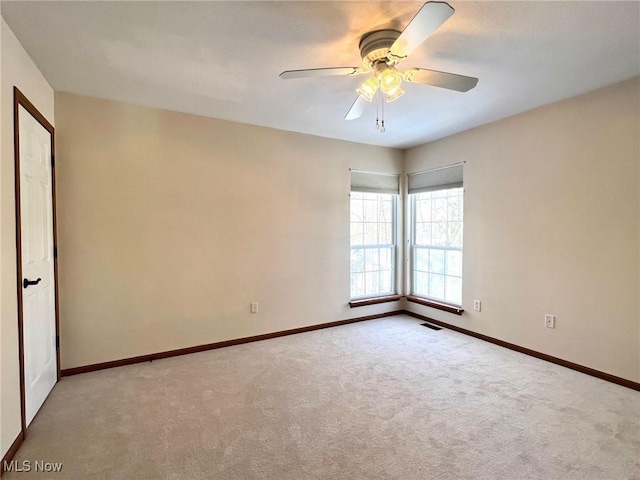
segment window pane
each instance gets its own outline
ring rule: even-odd
[[[462,222],[463,215],[462,206],[462,195],[456,195],[448,199],[448,221],[455,221]]]
[[[440,300],[444,300],[444,279],[445,279],[444,275],[429,274],[429,294],[432,298]]]
[[[364,271],[364,249],[351,249],[351,272],[355,273]]]
[[[359,297],[364,295],[364,273],[352,273],[351,278],[350,285],[351,297]]]
[[[415,270],[423,272],[428,272],[429,253],[429,249],[417,248],[414,251],[415,258],[414,261]]]
[[[365,271],[379,271],[379,249],[367,249],[365,252]]]
[[[395,292],[395,226],[395,195],[384,194],[352,192],[351,199],[351,242],[350,289],[352,298],[370,297]]]
[[[428,285],[428,273],[416,272],[415,274],[414,289],[414,293],[420,295],[429,296]]]
[[[364,200],[364,221],[369,222],[378,222],[378,202],[375,200]]]
[[[393,214],[393,202],[391,198],[381,198],[379,222],[387,222],[389,223],[393,221],[392,212]]]
[[[415,243],[418,245],[432,245],[432,223],[422,222],[424,223],[417,223],[415,233]]]
[[[380,249],[379,253],[380,257],[380,261],[379,270],[392,270],[393,260],[393,248],[383,248],[385,249]]]
[[[448,245],[455,247],[462,247],[462,235],[463,229],[462,222],[450,222],[448,225]]]
[[[445,301],[456,304],[461,305],[461,279],[457,277],[453,277],[447,276],[446,279],[445,288],[446,292]]]
[[[378,245],[378,223],[364,223],[364,245]]]
[[[379,284],[379,275],[377,271],[375,272],[367,272],[365,275],[365,294],[368,295],[380,293]]]
[[[463,244],[463,188],[456,188],[421,193],[412,195],[411,203],[413,210],[413,256],[412,293],[433,299],[461,305],[462,250]],[[429,248],[415,248],[421,246]]]
[[[445,259],[445,250],[440,250],[430,249],[429,252],[429,266],[428,271],[432,273],[443,274],[445,273],[444,259]]]
[[[438,190],[432,192],[432,197],[435,198],[439,198],[446,197],[448,192],[446,191],[448,190]]]
[[[351,246],[363,245],[363,224],[359,222],[356,223],[352,222],[351,225]]]
[[[352,192],[350,202],[350,220],[353,224],[353,222],[358,222],[363,221],[363,200],[359,197],[357,192]]]
[[[447,242],[448,228],[446,222],[439,222],[431,224],[433,225],[432,237],[432,241],[431,245],[434,246],[443,246],[441,247],[447,246]]]
[[[436,198],[433,203],[433,221],[440,222],[447,222],[447,217],[448,203],[445,198]]]
[[[394,290],[392,282],[393,278],[392,273],[389,269],[388,271],[380,271],[380,291],[384,293],[393,293]]]
[[[417,222],[428,222],[432,220],[431,215],[431,199],[425,199],[423,200],[419,199],[415,201],[415,209],[416,207],[415,217]]]
[[[378,244],[382,245],[386,244],[389,245],[393,243],[393,223],[380,223],[378,233],[379,237],[378,238]]]
[[[446,252],[446,274],[461,277],[462,275],[462,252],[450,250]]]

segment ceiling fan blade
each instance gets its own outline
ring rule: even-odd
[[[461,92],[466,92],[475,87],[478,82],[477,78],[432,70],[424,69],[414,68],[407,71],[403,74],[404,79],[409,82],[429,85],[444,88]]]
[[[344,76],[357,75],[366,72],[361,67],[333,67],[331,68],[308,69],[285,71],[280,74],[280,78],[285,79],[332,76]]]
[[[358,118],[362,115],[365,106],[368,102],[362,97],[358,95],[345,117],[345,120],[353,120]]]
[[[442,2],[426,2],[414,17],[390,48],[388,56],[389,61],[396,64],[404,59],[417,47],[421,44],[433,33],[454,13],[454,9],[446,3]]]

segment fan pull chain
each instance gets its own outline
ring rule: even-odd
[[[375,129],[378,130],[380,129],[379,118],[379,102],[380,94],[379,96],[379,91],[380,90],[376,91],[375,101],[376,107],[376,114]]]
[[[375,129],[379,131],[380,133],[384,133],[386,130],[384,118],[384,104],[385,96],[380,94],[380,90],[376,91],[375,97],[376,111],[376,116]]]

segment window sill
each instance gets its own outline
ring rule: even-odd
[[[451,313],[458,315],[460,315],[465,311],[460,307],[459,307],[422,298],[414,296],[407,296],[406,299],[410,302],[419,304]]]
[[[389,296],[369,298],[349,301],[349,305],[351,308],[370,305],[391,302],[400,300],[403,297],[400,295],[389,295]]]

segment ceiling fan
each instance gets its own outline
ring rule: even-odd
[[[445,2],[426,2],[402,32],[390,29],[373,31],[364,34],[361,38],[359,46],[362,59],[362,67],[336,67],[285,71],[280,74],[281,79],[330,76],[349,76],[371,74],[356,90],[358,95],[345,117],[346,121],[361,117],[366,103],[376,100],[378,107],[382,112],[382,124],[376,117],[376,128],[384,133],[384,101],[392,102],[404,94],[402,87],[403,81],[440,87],[461,92],[468,91],[476,86],[479,79],[456,74],[418,68],[411,68],[401,73],[395,66],[401,62],[433,33],[454,13],[454,9]]]

